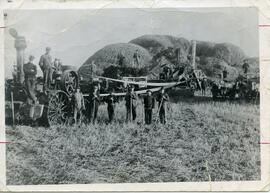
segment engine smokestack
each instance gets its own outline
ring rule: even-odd
[[[196,41],[194,40],[192,40],[192,65],[193,69],[196,69]]]
[[[16,48],[17,62],[17,80],[21,83],[25,82],[24,81],[24,74],[23,69],[25,54],[24,54],[26,46],[26,41],[24,37],[18,35],[17,31],[15,29],[11,28],[9,31],[10,35],[15,38],[15,42],[14,47]]]

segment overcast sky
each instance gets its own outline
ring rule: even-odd
[[[27,41],[26,58],[32,53],[36,58],[34,63],[38,63],[39,58],[44,52],[46,45],[52,48],[52,57],[60,57],[65,65],[74,65],[79,67],[90,56],[98,50],[107,45],[113,43],[128,42],[137,37],[147,34],[158,34],[171,35],[179,37],[183,37],[189,40],[193,39],[220,43],[227,42],[233,43],[243,49],[246,55],[251,57],[258,56],[258,17],[256,8],[243,8],[203,9],[162,9],[158,10],[142,9],[120,9],[86,10],[50,10],[8,11],[5,21],[7,27],[5,33],[5,68],[6,76],[10,76],[11,72],[12,66],[16,60],[16,52],[14,46],[14,40],[8,33],[9,28],[15,28],[21,36],[25,36]]]

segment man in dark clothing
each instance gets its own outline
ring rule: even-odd
[[[165,80],[167,81],[171,79],[172,77],[172,69],[168,66],[167,65],[163,68],[163,72],[165,76]]]
[[[205,96],[206,92],[207,83],[207,79],[205,78],[204,77],[201,81],[201,87],[202,95]]]
[[[134,121],[136,118],[136,103],[137,97],[135,92],[134,91],[134,87],[129,87],[128,92],[127,92],[125,97],[127,113],[126,114],[126,121],[129,122],[132,120]]]
[[[155,105],[155,100],[153,96],[152,97],[152,93],[149,89],[147,92],[147,94],[144,98],[144,102],[145,118],[145,123],[147,124],[151,124],[152,122],[152,109],[154,109]]]
[[[162,71],[160,74],[160,78],[159,76],[160,80],[165,80],[165,75]]]
[[[225,67],[222,73],[223,73],[223,80],[227,78],[228,72],[226,68],[227,67]]]
[[[37,100],[36,96],[35,95],[35,91],[36,79],[37,69],[35,64],[33,64],[34,56],[30,56],[29,58],[29,62],[23,65],[23,68],[25,76],[25,80],[26,88],[28,95],[29,99],[32,100],[32,103],[36,104]]]
[[[48,88],[52,81],[53,68],[52,67],[52,58],[50,54],[50,50],[52,50],[48,47],[46,48],[46,52],[45,54],[41,56],[39,63],[39,65],[43,73],[43,81],[44,79],[43,91],[47,91]]]
[[[95,62],[96,61],[93,61],[89,64],[90,70],[91,79],[93,80],[96,75],[97,68]]]
[[[166,89],[162,88],[158,96],[157,95],[158,106],[158,110],[160,121],[160,123],[165,124],[166,122],[165,116],[166,106],[165,101],[168,101],[169,99],[169,97],[167,93],[165,93],[165,90]]]
[[[98,85],[95,85],[93,90],[90,94],[89,97],[90,101],[89,105],[90,103],[90,107],[89,110],[90,108],[89,122],[93,123],[94,125],[97,117],[99,105],[100,99],[98,88]]]
[[[140,68],[140,57],[138,49],[137,49],[133,56],[133,65],[134,63],[133,67],[137,67]]]
[[[171,67],[169,67],[168,78],[168,80],[172,80],[173,78],[173,71]]]
[[[176,48],[175,50],[176,62],[177,65],[180,65],[181,59],[181,49],[180,48]]]
[[[243,69],[244,74],[247,74],[249,70],[249,65],[247,60],[244,60],[244,63],[242,67]]]
[[[163,68],[163,73],[166,81],[168,79],[169,69],[169,68],[166,64]]]
[[[121,67],[123,67],[125,63],[125,57],[121,51],[117,56],[118,61],[118,65]]]
[[[112,91],[111,90],[109,94],[106,98],[105,101],[107,104],[107,108],[109,120],[109,124],[110,123],[113,121],[115,113],[114,112],[115,104],[116,100],[114,96]]]

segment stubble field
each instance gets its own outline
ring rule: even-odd
[[[123,103],[118,104],[116,110],[116,121],[111,124],[107,124],[102,120],[107,119],[106,106],[101,106],[99,113],[99,124],[93,125],[81,125],[80,127],[54,126],[50,128],[21,126],[14,128],[7,126],[6,131],[6,140],[14,143],[7,144],[7,184],[57,184],[112,183],[153,182],[219,181],[260,180],[260,148],[259,105],[222,102],[179,102],[169,104],[166,126],[156,122],[148,126],[143,124],[143,112],[140,103],[137,109],[138,115],[137,122],[130,124],[125,124],[125,109]],[[156,118],[157,108],[154,113]]]

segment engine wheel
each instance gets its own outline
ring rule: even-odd
[[[56,91],[58,92],[54,93],[50,96],[47,113],[48,122],[50,126],[55,125],[59,125],[68,123],[70,116],[71,108],[69,104],[70,104],[70,100],[68,95],[65,92],[61,91]]]

